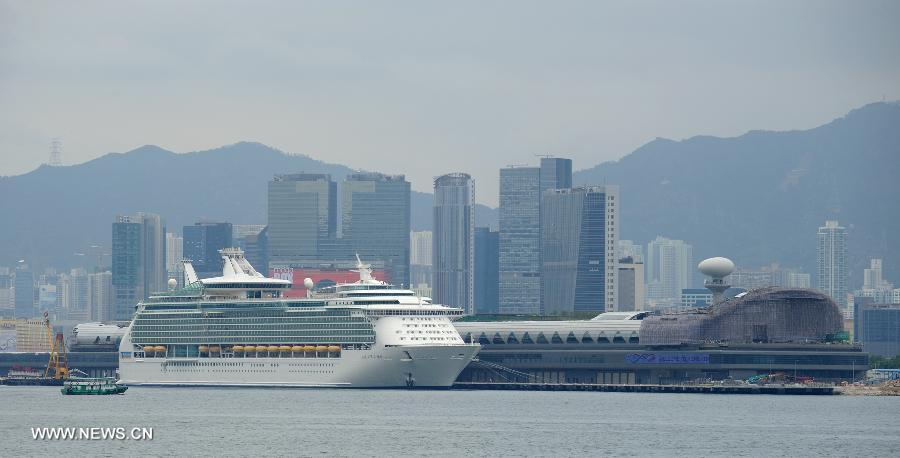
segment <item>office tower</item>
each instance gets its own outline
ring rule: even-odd
[[[499,246],[500,250],[500,312],[506,314],[540,314],[541,289],[540,270],[540,167],[508,167],[500,170]]]
[[[268,265],[265,254],[266,244],[266,225],[233,225],[233,235],[234,239],[233,246],[243,249],[245,258],[261,273],[267,274]]]
[[[633,263],[644,263],[643,245],[636,244],[631,240],[619,240],[618,245],[618,254],[619,258],[631,258]]]
[[[586,311],[599,313],[616,310],[618,275],[617,264],[618,186],[592,186],[569,189],[551,189],[543,192],[541,209],[542,283],[542,314],[563,314]]]
[[[559,158],[542,158],[540,167],[527,167],[511,166],[500,170],[500,294],[500,312],[537,314],[541,309],[541,217],[541,192],[545,190],[570,188],[572,184],[571,160]]]
[[[0,267],[0,317],[14,317],[13,283],[12,274],[8,267]]]
[[[629,256],[620,258],[618,266],[618,311],[639,311],[644,309],[645,292],[644,291],[644,264]]]
[[[165,227],[163,219],[158,215],[146,213],[140,213],[134,216],[118,216],[116,221],[112,226],[112,281],[115,288],[116,299],[114,309],[114,320],[131,320],[136,304],[151,294],[167,290]]]
[[[166,232],[166,265],[167,277],[176,279],[179,286],[183,286],[183,267],[182,260],[184,259],[183,248],[183,238],[174,233]]]
[[[427,292],[426,296],[431,297],[431,286],[433,282],[432,257],[433,248],[431,231],[414,231],[410,233],[410,284],[415,291],[422,293]]]
[[[34,278],[33,274],[26,264],[20,263],[15,270],[14,284],[15,292],[14,299],[15,313],[15,317],[24,319],[33,318],[35,315],[34,299],[35,291]]]
[[[543,192],[549,189],[567,189],[572,187],[572,163],[571,159],[547,157],[540,159],[540,191]]]
[[[320,242],[336,236],[337,198],[337,186],[328,174],[299,174],[276,175],[268,184],[267,208],[268,212],[268,229],[267,234],[269,262],[289,262],[296,259],[310,259],[318,256]],[[258,270],[266,266],[257,266]]]
[[[648,305],[655,307],[677,306],[680,302],[681,290],[690,288],[692,284],[692,278],[694,267],[692,252],[692,246],[681,240],[674,240],[659,236],[648,244],[645,261],[645,271],[647,282],[647,299]]]
[[[336,243],[333,255],[326,250],[319,253],[320,258],[342,261],[354,259],[354,254],[359,254],[363,261],[369,263],[379,261],[383,263],[389,281],[397,285],[409,286],[410,242],[410,184],[403,175],[387,175],[379,173],[358,173],[349,175],[341,185],[341,237],[344,241]]]
[[[89,290],[90,314],[91,320],[103,322],[115,320],[115,312],[114,308],[116,299],[116,295],[113,288],[112,274],[109,270],[104,272],[93,273],[88,275]]]
[[[183,258],[191,260],[199,279],[223,276],[223,260],[219,251],[233,245],[233,229],[231,224],[226,222],[197,222],[193,226],[183,226]]]
[[[454,173],[437,177],[434,182],[433,267],[433,278],[432,293],[435,302],[450,306],[462,308],[469,315],[474,314],[474,194],[474,183],[470,175],[463,173]]]
[[[474,306],[476,314],[499,314],[499,232],[486,227],[476,227],[474,239],[475,250],[474,255]]]
[[[817,239],[817,287],[827,294],[842,308],[847,308],[847,272],[846,257],[846,231],[844,227],[838,225],[838,221],[828,220],[823,227],[818,228]]]

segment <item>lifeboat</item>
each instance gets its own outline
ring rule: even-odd
[[[267,347],[265,346],[256,346],[255,349],[256,352],[265,352],[267,351]]]
[[[316,346],[315,349],[316,352],[326,352],[328,351],[328,347],[326,346]]]
[[[204,353],[208,351],[209,349],[209,347],[204,345],[202,345],[198,347],[199,351],[199,352]]]
[[[316,347],[315,346],[307,345],[305,346],[304,347],[304,351],[307,352],[314,352]]]
[[[328,346],[327,349],[329,353],[338,353],[341,351],[341,347],[339,346]]]
[[[267,351],[270,352],[277,352],[279,351],[279,347],[274,345],[271,345],[267,347]]]
[[[218,346],[210,346],[209,351],[212,353],[216,353],[220,352],[220,347]]]
[[[232,350],[236,353],[243,353],[244,351],[244,347],[240,345],[236,345],[232,347]]]
[[[286,346],[279,346],[279,351],[283,353],[286,353],[291,351],[291,348],[292,347],[284,345]]]
[[[165,353],[166,351],[166,347],[164,346],[155,346],[154,348],[153,346],[153,351],[157,353]]]
[[[305,347],[303,346],[295,345],[291,347],[291,351],[296,353],[299,352],[303,352]]]

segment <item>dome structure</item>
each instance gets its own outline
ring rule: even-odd
[[[699,263],[698,268],[700,272],[707,276],[718,279],[719,278],[723,278],[731,274],[735,269],[735,265],[730,259],[723,257],[713,257],[704,260]]]

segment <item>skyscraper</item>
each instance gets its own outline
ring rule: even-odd
[[[506,314],[540,314],[541,291],[540,268],[540,167],[509,167],[500,170],[499,246],[500,250],[500,312]]]
[[[433,279],[432,292],[435,302],[461,308],[468,314],[475,314],[474,303],[474,185],[470,175],[463,173],[453,173],[437,177],[434,182],[433,267]]]
[[[114,319],[123,321],[132,319],[135,305],[153,293],[167,290],[165,225],[163,219],[158,215],[147,213],[139,213],[134,216],[118,216],[116,222],[112,224],[112,282],[115,288],[116,297],[114,311]]]
[[[183,279],[183,267],[182,260],[184,259],[183,248],[183,237],[180,237],[173,233],[167,231],[166,236],[166,269],[168,278],[174,278],[182,287]]]
[[[34,276],[27,264],[21,263],[15,270],[14,286],[15,290],[14,300],[15,308],[15,317],[27,319],[35,316],[34,298],[35,292],[35,285]]]
[[[359,254],[365,262],[382,261],[390,281],[397,285],[409,286],[410,242],[410,184],[403,175],[387,175],[379,173],[358,173],[349,175],[341,185],[341,236],[344,242],[337,245],[336,256],[320,252],[321,256],[341,261],[352,260],[355,254]]]
[[[549,157],[545,157],[540,159],[540,191],[543,192],[549,189],[567,189],[572,187],[572,163],[571,159]]]
[[[320,243],[336,236],[337,198],[337,186],[328,174],[301,174],[276,175],[268,184],[268,229],[267,233],[269,262],[289,262],[293,260],[314,258],[318,256]],[[257,269],[266,269],[266,266],[257,266]]]
[[[186,259],[190,259],[199,279],[222,276],[223,271],[223,260],[218,250],[233,246],[233,229],[231,223],[223,222],[197,222],[193,226],[183,226],[183,255]]]
[[[618,275],[617,264],[618,186],[593,186],[570,189],[548,189],[542,194],[541,219],[542,271],[542,313],[547,314],[569,313],[583,311],[600,312],[616,310]]]
[[[870,259],[870,268],[864,269],[864,282],[863,289],[877,289],[887,287],[887,283],[883,280],[882,259]]]
[[[413,289],[417,291],[427,292],[426,296],[432,297],[431,286],[433,283],[433,269],[432,255],[433,257],[432,231],[412,231],[410,235],[410,283]]]
[[[823,227],[818,228],[817,239],[817,286],[832,298],[839,305],[843,308],[847,308],[847,286],[846,241],[846,231],[844,227],[838,225],[838,221],[828,220]]]
[[[111,272],[107,271],[103,272],[88,274],[90,309],[90,315],[92,320],[99,321],[110,321],[115,319],[115,312],[114,307],[116,298],[114,292]]]
[[[499,314],[499,232],[486,227],[476,227],[474,241],[475,248],[474,261],[474,306],[476,314]]]
[[[694,267],[692,252],[692,246],[681,240],[674,240],[659,236],[655,240],[648,243],[645,262],[645,271],[647,283],[647,297],[648,305],[655,307],[676,306],[680,304],[681,290],[691,288]]]
[[[639,311],[644,309],[645,294],[644,289],[644,264],[629,256],[629,257],[620,258],[618,268],[618,311]]]
[[[572,186],[571,160],[560,158],[542,158],[540,167],[523,167],[511,166],[500,170],[500,309],[501,313],[540,313],[541,307],[541,191],[553,189],[566,189]]]
[[[233,228],[233,246],[243,249],[245,258],[259,271],[267,274],[268,264],[266,260],[266,239],[267,229],[265,225],[235,225]]]

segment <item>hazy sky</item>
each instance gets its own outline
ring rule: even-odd
[[[406,174],[416,190],[430,191],[432,176],[460,170],[475,175],[477,200],[496,205],[498,169],[507,164],[535,164],[537,154],[549,153],[572,158],[576,170],[621,157],[656,136],[680,139],[699,134],[734,136],[751,129],[801,129],[819,125],[871,101],[900,99],[900,1],[650,2],[547,1],[401,2],[168,2],[0,1],[0,175],[22,174],[47,161],[51,138],[62,138],[65,164],[80,163],[111,151],[122,152],[150,143],[178,152],[208,149],[243,140],[259,141],[283,150],[364,169]]]

